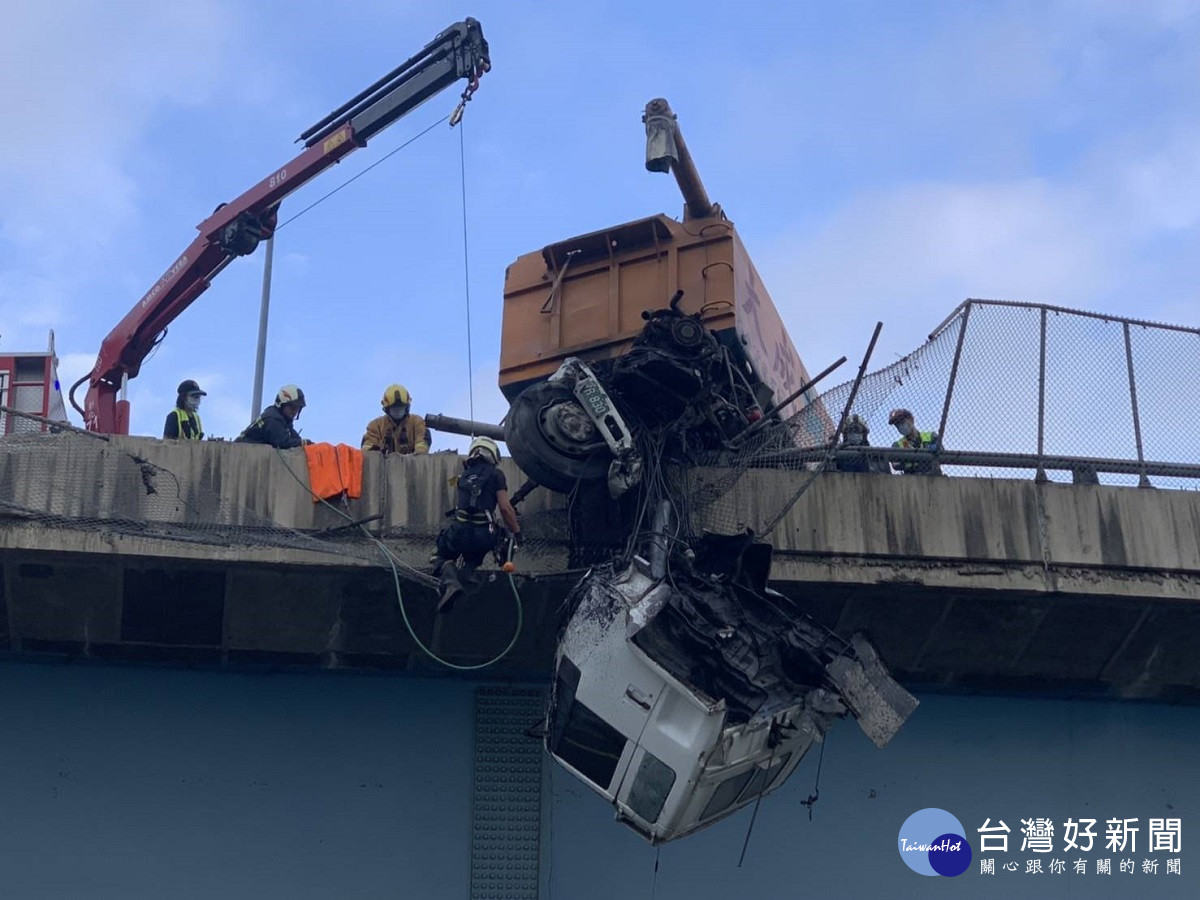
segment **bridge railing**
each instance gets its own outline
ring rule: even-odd
[[[1200,368],[1200,330],[1044,305],[973,299],[962,303],[917,350],[861,378],[828,390],[788,422],[790,435],[784,446],[801,451],[780,457],[783,446],[759,445],[746,461],[753,465],[768,464],[772,456],[809,468],[825,454],[834,431],[852,391],[855,399],[849,411],[868,421],[871,445],[888,447],[900,436],[887,424],[890,410],[903,407],[913,412],[919,431],[937,431],[942,449],[938,455],[944,474],[990,477],[1027,477],[1062,482],[1098,480],[1101,484],[1200,488],[1200,397],[1194,383]]]

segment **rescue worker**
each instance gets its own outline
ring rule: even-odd
[[[924,450],[935,452],[942,450],[939,435],[935,432],[923,432],[916,429],[914,416],[911,411],[902,408],[892,410],[887,421],[901,434],[901,438],[893,443],[893,448]],[[942,475],[940,466],[936,461],[932,460],[893,462],[892,464],[901,474],[923,474]]]
[[[856,414],[852,414],[847,420],[843,430],[842,441],[838,448],[844,450],[855,450],[869,447],[869,427],[864,419]],[[848,472],[862,472],[881,473],[890,471],[886,461],[864,454],[855,459],[835,459],[835,467],[837,471]]]
[[[509,500],[506,477],[498,466],[500,454],[497,444],[490,438],[481,436],[473,439],[456,484],[456,506],[447,515],[452,521],[442,529],[437,538],[434,573],[441,580],[441,593],[437,609],[438,613],[448,612],[465,591],[464,582],[473,583],[473,574],[488,553],[496,547],[500,535],[494,515],[496,509],[517,547],[523,545],[523,537],[514,507]],[[457,564],[461,557],[461,570]]]
[[[188,379],[180,383],[177,389],[177,399],[174,407],[166,418],[163,433],[163,439],[198,441],[204,437],[198,410],[202,397],[206,395],[195,380]]]
[[[278,449],[287,449],[301,446],[310,442],[301,438],[294,428],[292,424],[306,405],[304,392],[297,385],[284,385],[277,394],[273,406],[268,407],[235,439],[237,442],[267,444]]]
[[[384,414],[368,422],[360,449],[379,451],[385,454],[428,454],[431,444],[428,430],[423,419],[419,416],[410,414],[411,396],[404,386],[392,383],[384,391],[381,404]]]

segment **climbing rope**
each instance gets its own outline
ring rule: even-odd
[[[397,559],[394,554],[384,543],[369,532],[365,525],[323,498],[315,499],[358,528],[368,540],[376,546],[391,568],[398,606],[405,626],[411,638],[424,653],[438,663],[453,670],[466,672],[484,669],[496,664],[505,658],[516,644],[523,627],[523,603],[513,575],[506,573],[516,608],[516,624],[511,639],[501,652],[493,658],[485,662],[471,665],[456,664],[442,658],[426,645],[417,634],[409,618],[399,576],[399,567],[412,568]],[[293,470],[282,450],[275,449],[289,475],[305,490],[306,495],[314,496],[309,486]]]

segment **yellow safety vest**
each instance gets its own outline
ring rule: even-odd
[[[202,424],[198,413],[191,412],[177,407],[174,410],[177,419],[178,427],[178,439],[183,440],[201,440],[203,436]],[[191,435],[186,435],[184,427],[185,422],[189,422],[194,430]]]

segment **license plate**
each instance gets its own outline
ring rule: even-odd
[[[590,408],[593,415],[597,417],[602,417],[609,411],[609,405],[605,391],[594,381],[588,380],[579,384],[579,393],[582,399]]]

